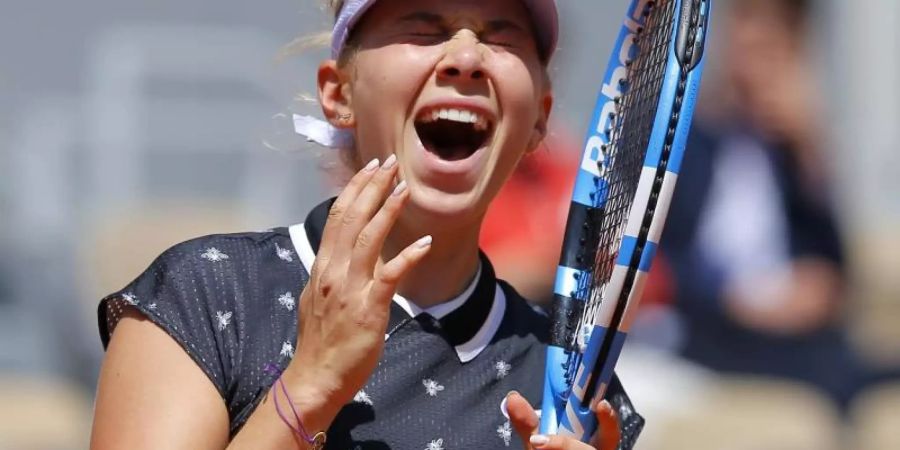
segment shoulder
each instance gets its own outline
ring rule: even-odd
[[[286,228],[275,228],[267,231],[209,235],[195,238],[176,244],[162,253],[155,263],[160,262],[182,264],[189,264],[227,262],[233,264],[243,264],[268,260],[267,256],[273,256],[290,261],[296,257]]]
[[[301,266],[286,229],[280,228],[266,231],[208,235],[188,240],[175,245],[163,252],[135,282],[141,284],[179,285],[183,288],[190,288],[201,294],[223,288],[236,292],[253,287],[256,283],[272,281],[271,277],[263,276],[269,273],[297,273]],[[200,295],[197,300],[211,300]]]
[[[181,242],[167,249],[154,260],[147,269],[123,289],[104,298],[104,304],[112,298],[121,298],[144,312],[153,313],[156,308],[166,305],[187,308],[192,306],[208,311],[216,311],[215,307],[226,307],[230,303],[243,303],[252,300],[262,287],[278,282],[279,277],[295,278],[303,270],[286,229],[280,228],[267,231],[208,235]],[[156,307],[151,308],[150,299]]]
[[[271,290],[279,291],[290,286],[296,290],[303,281],[303,271],[286,229],[281,228],[268,231],[209,235],[188,240],[172,246],[155,259],[148,268],[124,288],[107,296],[102,300],[98,311],[101,336],[106,346],[123,307],[132,306],[156,322],[176,338],[191,341],[204,331],[204,323],[213,329],[226,327],[234,321],[243,325],[245,316],[272,294]]]
[[[189,354],[212,381],[226,402],[235,427],[239,418],[252,408],[263,381],[259,375],[263,367],[269,364],[280,366],[292,356],[296,338],[297,302],[307,277],[286,229],[280,228],[267,231],[209,235],[179,243],[166,250],[141,274],[124,288],[105,297],[98,307],[98,323],[104,346],[108,344],[115,327],[125,311],[132,308],[163,329]]]

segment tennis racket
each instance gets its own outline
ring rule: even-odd
[[[574,189],[554,290],[551,343],[548,349],[540,430],[544,434],[565,434],[587,442],[598,426],[592,407],[603,398],[632,321],[650,265],[655,254],[680,167],[701,77],[711,0],[632,0],[611,56],[594,111]]]

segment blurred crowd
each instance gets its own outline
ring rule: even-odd
[[[887,269],[872,273],[873,260],[900,253],[897,238],[872,246],[847,212],[846,171],[834,163],[841,144],[831,139],[829,103],[815,38],[824,27],[821,2],[806,0],[736,0],[719,2],[706,79],[674,202],[636,325],[618,369],[648,424],[638,449],[740,449],[749,448],[886,450],[900,447],[897,419],[900,409],[900,306]],[[306,7],[299,24],[287,20],[280,35],[228,22],[178,25],[167,22],[114,27],[87,34],[83,95],[2,96],[23,104],[0,129],[0,311],[0,449],[84,449],[90,421],[91,398],[101,356],[94,306],[101,295],[124,285],[166,247],[191,236],[289,224],[329,192],[318,156],[310,151],[282,151],[292,140],[270,130],[273,117],[300,88],[289,77],[310,71],[318,54],[273,68],[270,56],[298,30],[318,30],[324,22]],[[489,213],[481,241],[502,276],[539,303],[549,300],[579,147],[579,130],[560,109],[555,133],[542,149],[525,160]],[[586,106],[566,99],[591,91],[596,73],[585,73],[578,88],[564,89],[584,52],[577,38],[564,39],[559,63],[561,109]],[[561,5],[565,19],[574,29],[586,29],[580,7]],[[589,6],[615,27],[621,5]],[[241,7],[223,5],[220,14],[242,15]]]

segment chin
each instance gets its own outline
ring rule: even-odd
[[[463,229],[480,226],[488,202],[484,198],[483,194],[474,189],[466,192],[446,192],[430,186],[414,183],[410,186],[410,199],[404,215],[407,226],[418,229],[425,233],[431,234],[446,231]]]

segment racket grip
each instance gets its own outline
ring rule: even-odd
[[[560,346],[551,345],[547,347],[544,386],[540,419],[540,433],[546,435],[553,435],[557,433],[559,424],[559,419],[562,415],[568,389],[566,378],[566,371],[565,366],[569,357],[568,352]]]
[[[559,434],[572,437],[582,442],[588,442],[598,428],[597,418],[589,405],[582,407],[579,403],[570,402],[565,405],[565,410],[562,416],[560,425],[557,430]]]
[[[591,335],[583,362],[575,376],[573,387],[565,405],[565,410],[559,417],[559,434],[573,437],[583,442],[588,442],[598,428],[598,422],[592,406],[604,398],[608,386],[613,377],[615,366],[624,345],[627,334],[619,331],[612,331],[604,327],[595,327]],[[612,338],[608,353],[601,357],[600,347],[607,338]],[[588,382],[592,377],[597,377],[593,384]],[[591,384],[596,386],[590,389]],[[608,337],[608,333],[614,333]]]

